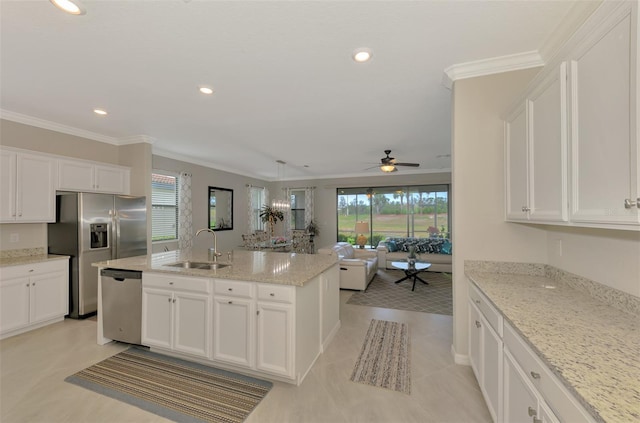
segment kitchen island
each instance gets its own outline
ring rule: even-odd
[[[219,258],[217,268],[196,263],[210,263],[206,253],[175,251],[94,263],[95,267],[138,271],[142,271],[142,344],[157,352],[243,373],[297,384],[301,383],[315,361],[332,340],[340,326],[339,313],[339,272],[336,258],[331,256],[236,250]],[[98,300],[98,344],[104,344],[112,340],[103,336],[101,285]]]

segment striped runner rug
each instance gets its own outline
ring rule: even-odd
[[[390,389],[409,394],[411,387],[409,345],[408,324],[402,323],[372,319],[369,327],[360,353],[351,376],[352,381],[369,385]]]
[[[171,420],[179,422],[243,422],[251,412],[271,389],[273,383],[151,352],[147,350],[133,347],[66,378],[66,381],[133,405]]]

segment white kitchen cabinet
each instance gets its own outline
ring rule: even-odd
[[[62,320],[68,312],[68,295],[69,289],[68,260],[61,259],[53,261],[1,268],[0,279],[0,338],[4,338]]]
[[[487,299],[478,292],[473,286],[469,283],[469,354],[472,367],[484,398],[494,422],[503,422],[501,414],[502,396],[502,373],[503,345],[501,337],[498,332],[501,326],[501,318],[489,303]],[[484,317],[486,311],[488,318]],[[494,329],[491,322],[495,325]]]
[[[563,62],[544,79],[532,93],[527,100],[528,122],[528,188],[529,197],[527,206],[530,222],[566,222],[568,218],[567,165],[567,138],[566,63]]]
[[[527,169],[528,158],[527,143],[527,121],[526,104],[522,102],[508,118],[505,125],[505,147],[506,167],[505,172],[506,194],[506,219],[510,221],[527,221],[529,218],[529,201]]]
[[[0,222],[55,222],[55,188],[56,160],[48,156],[12,151],[3,149],[0,153],[0,198],[2,198],[0,209]]]
[[[144,345],[154,346],[195,356],[209,358],[211,328],[209,283],[208,279],[177,277],[166,275],[143,273],[142,316],[142,341]]]
[[[261,301],[257,303],[257,314],[258,318],[257,327],[257,351],[256,368],[269,373],[291,377],[293,376],[293,319],[294,313],[292,305]]]
[[[638,39],[637,34],[638,2],[625,2],[602,20],[572,51],[570,56],[571,100],[571,183],[572,197],[571,220],[575,222],[640,225],[640,185],[638,125]]]
[[[213,359],[243,366],[254,367],[255,345],[255,323],[255,302],[247,299],[232,297],[216,296],[213,303],[214,311],[213,319],[214,323],[213,328]]]
[[[506,186],[506,219],[511,221],[552,222],[566,222],[568,217],[567,170],[567,146],[566,63],[563,62],[531,91],[524,102],[519,104],[509,116],[505,124]]]
[[[130,172],[128,168],[79,160],[65,159],[58,160],[58,183],[57,188],[60,190],[65,190],[87,192],[96,192],[120,194],[129,194]]]
[[[511,423],[559,423],[559,421],[540,396],[535,389],[528,381],[523,371],[507,349],[504,354],[504,394],[505,398],[504,405],[504,421]]]

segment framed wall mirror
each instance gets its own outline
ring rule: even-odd
[[[233,190],[223,188],[208,186],[208,227],[213,230],[217,231],[224,230],[233,230]]]

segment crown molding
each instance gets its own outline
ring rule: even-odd
[[[448,67],[444,70],[443,83],[448,89],[451,89],[455,80],[470,78],[481,76],[543,66],[544,62],[538,51],[525,52],[468,62],[453,65]]]
[[[571,37],[602,4],[604,0],[592,0],[590,1],[578,1],[574,3],[560,23],[553,31],[538,50],[545,63],[549,63],[553,57],[557,54]]]
[[[10,111],[2,109],[0,109],[0,118],[11,121],[53,131],[89,139],[114,145],[118,145],[118,141],[116,138],[93,132],[84,130],[50,121]]]
[[[156,140],[155,138],[145,135],[137,135],[133,136],[119,138],[117,140],[119,146],[142,143],[154,144]]]

